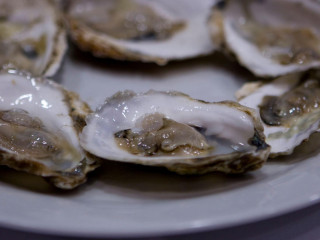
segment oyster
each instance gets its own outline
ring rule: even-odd
[[[107,99],[103,105],[87,118],[87,124],[80,136],[80,142],[84,149],[96,156],[106,159],[147,165],[162,166],[181,174],[200,174],[215,171],[230,173],[241,173],[260,168],[268,157],[269,147],[264,141],[263,129],[254,112],[250,109],[233,102],[210,103],[193,99],[186,95],[178,92],[164,92],[152,91],[142,94],[136,94],[130,91],[119,92]]]
[[[88,106],[84,103],[73,93],[67,91],[57,84],[45,79],[36,79],[24,73],[11,69],[7,69],[0,71],[0,165],[5,165],[15,169],[24,171],[45,177],[57,187],[65,189],[73,188],[86,181],[86,173],[92,170],[98,166],[98,162],[95,157],[90,157],[80,146],[78,136],[84,125],[84,117],[88,114],[89,110]]]
[[[284,76],[276,79],[268,83],[261,82],[247,83],[237,92],[239,103],[258,110],[264,126],[264,132],[266,136],[266,141],[271,147],[270,157],[274,157],[278,155],[290,154],[296,146],[298,146],[303,140],[308,139],[311,134],[319,129],[320,117],[320,72],[308,72],[306,73],[297,73]]]
[[[68,8],[67,13],[68,24],[72,38],[80,48],[86,51],[91,51],[95,56],[102,57],[109,57],[122,60],[127,60],[149,62],[154,62],[161,65],[173,60],[190,58],[211,53],[216,47],[210,39],[207,23],[211,7],[215,4],[216,0],[203,0],[196,3],[191,0],[119,0],[111,0],[107,1],[99,0],[72,0]]]
[[[226,46],[237,58],[241,64],[247,68],[257,76],[273,77],[320,67],[320,31],[319,27],[320,17],[320,3],[312,0],[295,1],[289,0],[246,0],[242,1],[230,0],[223,11],[223,29]]]
[[[62,23],[62,19],[50,0],[14,0],[8,1],[4,0],[0,0],[0,67],[6,64],[10,63],[21,69],[28,71],[37,76],[52,76],[57,71],[66,49],[66,35]]]

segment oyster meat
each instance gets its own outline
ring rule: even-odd
[[[37,76],[52,76],[57,71],[66,49],[66,36],[62,21],[60,14],[56,10],[54,4],[49,0],[14,0],[8,1],[4,0],[0,0],[0,67],[8,63],[12,64],[18,68],[28,71]]]
[[[245,84],[237,93],[240,104],[256,109],[260,114],[264,127],[264,132],[266,136],[266,141],[271,147],[270,157],[274,157],[279,155],[290,154],[296,146],[298,146],[303,140],[308,139],[311,134],[319,129],[320,117],[320,73],[313,71],[305,73],[295,73],[278,78],[270,82],[257,82]]]
[[[289,0],[246,0],[242,1],[230,0],[223,11],[223,29],[226,47],[235,55],[241,64],[247,68],[257,76],[273,77],[320,67],[320,31],[319,27],[320,17],[320,3],[312,0],[295,1]]]
[[[147,165],[162,166],[181,174],[200,174],[215,171],[230,173],[241,173],[260,168],[267,159],[269,152],[269,147],[264,141],[263,129],[261,123],[252,110],[233,102],[210,103],[193,99],[187,95],[177,92],[160,92],[152,90],[146,93],[136,94],[130,91],[119,92],[107,99],[103,105],[87,118],[87,124],[80,136],[80,142],[84,149],[96,156],[106,159]]]
[[[215,4],[216,0],[202,0],[196,3],[191,0],[111,0],[107,1],[101,0],[72,0],[68,7],[67,14],[68,24],[72,38],[81,49],[92,52],[95,56],[104,57],[109,57],[122,60],[128,60],[150,62],[155,62],[162,65],[171,60],[183,59],[190,58],[211,53],[216,47],[211,41],[207,23],[211,7]]]
[[[33,78],[29,75],[14,69],[8,69],[0,71],[0,165],[5,165],[9,167],[45,177],[57,187],[65,189],[73,188],[86,181],[86,174],[98,166],[97,158],[91,157],[81,148],[79,143],[78,134],[82,129],[85,123],[84,118],[90,111],[87,105],[79,100],[76,94],[67,91],[57,84],[49,80]]]

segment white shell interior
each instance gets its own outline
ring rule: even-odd
[[[245,14],[242,5],[243,5],[242,1],[229,1],[229,3],[225,13],[224,22],[224,26],[225,40],[228,46],[235,54],[240,62],[257,76],[268,76],[273,77],[290,73],[303,71],[315,67],[320,67],[320,61],[313,61],[303,64],[296,64],[282,65],[263,54],[254,44],[243,37],[236,29],[236,25],[245,21],[246,21]],[[320,17],[320,4],[310,0],[299,1],[285,0],[266,0],[264,1],[247,1],[250,6],[249,8],[255,21],[270,26],[279,26],[299,28],[310,28],[319,38],[319,50],[320,48],[320,31],[319,27]]]
[[[14,109],[22,109],[29,112],[30,116],[39,118],[45,126],[46,130],[64,138],[68,142],[79,152],[79,156],[66,164],[59,165],[59,163],[54,162],[50,159],[40,159],[42,160],[32,159],[34,161],[38,161],[52,170],[59,171],[66,170],[66,167],[71,169],[77,166],[83,158],[84,156],[80,146],[77,134],[73,126],[73,122],[69,114],[69,108],[64,101],[65,97],[60,89],[53,82],[47,81],[39,81],[35,79],[27,79],[25,76],[7,73],[0,73],[0,111],[4,111]],[[3,151],[14,153],[9,149],[2,149]]]
[[[136,120],[143,116],[157,112],[162,113],[168,118],[184,124],[193,125],[206,128],[206,135],[215,135],[228,140],[235,144],[249,149],[253,148],[248,143],[248,139],[254,136],[254,126],[253,119],[248,114],[233,107],[223,104],[216,104],[200,102],[189,98],[183,95],[169,94],[162,92],[149,91],[145,94],[139,94],[132,97],[128,97],[131,92],[124,92],[112,98],[106,100],[106,103],[87,119],[87,125],[80,136],[80,142],[83,148],[92,153],[102,158],[124,161],[133,161],[137,159],[152,162],[159,158],[164,163],[172,160],[182,158],[178,156],[142,157],[131,154],[124,150],[119,148],[115,141],[114,134],[119,131],[134,128]],[[224,154],[231,153],[232,150],[218,149],[211,154]]]

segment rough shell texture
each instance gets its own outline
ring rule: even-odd
[[[271,0],[261,1],[257,0],[249,1],[244,1],[230,0],[223,11],[223,32],[225,44],[229,51],[235,55],[239,62],[257,76],[269,77],[273,77],[320,67],[320,31],[318,25],[320,21],[320,3],[310,0],[298,1],[300,0]]]
[[[1,32],[0,37],[0,66],[9,63],[15,65],[17,68],[25,70],[37,76],[52,76],[58,70],[67,47],[66,40],[66,32],[63,23],[63,19],[60,13],[57,11],[53,2],[49,0],[11,0],[13,1],[0,0],[0,28]]]
[[[162,40],[144,41],[139,41],[123,40],[117,39],[105,33],[95,30],[86,24],[82,20],[87,15],[102,19],[106,17],[93,13],[102,9],[106,6],[106,1],[73,0],[70,5],[67,14],[68,24],[72,38],[81,49],[92,52],[95,56],[102,57],[108,57],[116,59],[125,60],[149,62],[154,62],[161,65],[165,64],[171,60],[185,59],[208,54],[214,51],[217,47],[211,41],[208,29],[207,23],[211,8],[216,1],[214,0],[204,0],[197,2],[186,0],[178,0],[174,1],[166,0],[153,0],[149,1],[141,0],[134,1],[140,4],[149,6],[157,13],[173,21],[181,21],[185,23],[185,27],[167,39]]]
[[[252,110],[233,102],[209,103],[193,99],[186,95],[176,92],[162,92],[152,91],[142,94],[136,94],[130,91],[120,92],[107,99],[105,103],[86,119],[87,125],[84,129],[80,137],[81,144],[85,149],[93,154],[105,159],[139,164],[165,167],[172,171],[182,174],[198,174],[215,171],[230,173],[241,173],[261,167],[267,158],[269,153],[269,147],[264,141],[263,129],[261,124]],[[163,114],[169,119],[191,126],[197,126],[197,128],[204,129],[206,138],[215,139],[212,144],[213,150],[201,156],[183,156],[179,155],[155,156],[144,156],[136,155],[119,148],[114,138],[116,132],[128,129],[133,129],[138,120],[142,117],[155,113]]]
[[[271,147],[270,157],[275,157],[279,155],[286,155],[292,153],[295,147],[299,145],[304,140],[308,139],[311,134],[319,129],[320,117],[320,111],[317,107],[302,115],[297,117],[294,117],[293,120],[281,125],[270,125],[263,122],[264,130],[266,137],[266,141]],[[281,96],[289,91],[302,82],[311,79],[320,80],[319,76],[307,73],[296,73],[278,78],[270,82],[255,82],[246,84],[236,93],[240,104],[250,107],[259,111],[260,107],[262,104],[264,97],[269,96],[274,97]],[[303,96],[301,90],[296,97],[300,98],[295,102],[293,98],[288,99],[290,105],[291,104],[290,108],[292,112],[300,110],[298,106],[292,105],[297,103],[301,105],[305,99],[309,99],[309,96]]]
[[[99,164],[98,160],[85,152],[80,146],[78,136],[85,124],[84,118],[90,111],[89,107],[79,99],[77,95],[64,89],[59,85],[49,80],[34,78],[27,74],[13,69],[6,69],[1,71],[0,76],[0,94],[1,98],[0,109],[1,132],[0,137],[0,164],[16,169],[45,177],[57,187],[65,189],[70,189],[75,187],[86,181],[86,174],[96,168]]]

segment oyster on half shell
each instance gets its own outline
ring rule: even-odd
[[[245,0],[241,1],[235,0],[229,0],[222,12],[223,18],[223,32],[226,47],[234,54],[241,64],[247,68],[257,76],[273,77],[320,67],[320,30],[319,26],[320,18],[320,3],[312,0]]]
[[[87,105],[79,100],[78,96],[73,93],[69,92],[54,82],[44,79],[36,79],[26,74],[13,69],[7,69],[0,72],[0,165],[5,165],[11,168],[27,172],[45,177],[58,188],[69,189],[73,188],[86,181],[86,174],[94,169],[98,166],[98,162],[96,158],[90,156],[81,148],[79,143],[78,134],[82,129],[85,123],[84,118],[90,111]]]
[[[292,153],[293,149],[297,146],[304,140],[308,139],[311,134],[319,129],[320,117],[320,72],[312,71],[313,72],[291,74],[276,79],[270,82],[257,82],[245,84],[237,93],[240,104],[256,109],[260,114],[264,127],[264,132],[266,136],[266,141],[271,147],[271,151],[270,156],[273,157]]]
[[[111,0],[107,1],[101,0],[71,0],[67,12],[67,16],[70,33],[72,38],[81,49],[92,52],[95,56],[102,57],[108,57],[116,59],[149,62],[154,62],[162,65],[171,60],[185,59],[209,54],[217,48],[211,41],[208,29],[207,22],[210,12],[211,7],[215,4],[216,0],[203,0],[196,2],[192,0]]]
[[[0,0],[0,67],[8,63],[12,64],[18,68],[28,71],[37,76],[52,76],[57,71],[66,49],[66,34],[62,24],[62,19],[60,15],[56,10],[52,1],[48,0]]]
[[[260,168],[267,159],[269,152],[269,147],[264,141],[263,129],[259,120],[253,111],[234,102],[210,103],[193,99],[186,95],[178,92],[163,92],[151,91],[141,94],[136,94],[130,91],[118,92],[87,118],[87,124],[80,136],[80,142],[84,149],[93,154],[104,159],[155,166],[162,166],[181,174],[199,174],[216,171],[228,173],[241,173]]]

